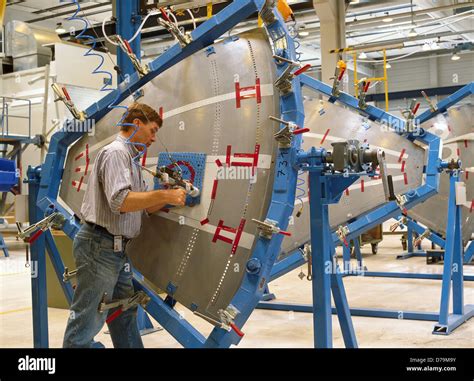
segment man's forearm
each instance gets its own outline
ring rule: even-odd
[[[169,195],[167,190],[154,190],[156,191],[142,192],[129,192],[122,205],[119,211],[123,213],[128,212],[133,212],[137,211],[146,210],[150,213],[153,213],[149,211],[157,208],[154,211],[161,209],[165,205],[169,203]]]
[[[163,202],[158,204],[153,207],[145,209],[148,214],[152,214],[164,208],[164,207],[169,204],[167,202]]]

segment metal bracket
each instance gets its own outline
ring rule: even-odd
[[[336,231],[336,233],[340,241],[347,247],[348,247],[348,243],[346,239],[346,237],[350,232],[349,228],[347,225],[345,226],[340,225]]]
[[[267,219],[266,218],[264,222],[254,219],[252,219],[253,222],[257,224],[257,228],[260,230],[259,235],[263,238],[270,240],[273,236],[275,234],[281,234],[287,236],[291,236],[291,233],[281,230],[278,226],[278,222],[273,220]]]
[[[122,39],[122,37],[118,35],[114,37],[122,50],[130,59],[132,63],[140,78],[141,78],[149,73],[150,71],[149,67],[145,63],[143,66],[133,51],[130,45],[127,40]]]
[[[69,95],[69,94],[65,86],[60,87],[58,84],[54,83],[51,86],[56,96],[55,102],[62,101],[76,120],[85,121],[87,116],[84,111],[79,111],[75,106]]]
[[[121,311],[125,311],[136,305],[141,305],[144,309],[150,300],[150,297],[143,291],[139,291],[129,298],[112,301],[107,303],[105,300],[107,296],[107,293],[104,293],[101,303],[99,304],[98,311],[101,313],[114,308],[120,307]]]
[[[299,128],[294,122],[290,121],[286,121],[282,119],[273,116],[269,116],[269,119],[279,123],[285,125],[285,127],[281,129],[275,134],[274,133],[274,137],[279,144],[279,148],[282,149],[290,148],[292,139],[294,135],[302,134],[311,130],[308,128]]]

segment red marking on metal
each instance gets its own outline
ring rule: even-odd
[[[451,132],[452,130],[450,125],[448,125],[448,131]]]
[[[246,221],[245,219],[241,219],[239,226],[237,230],[236,236],[233,243],[231,251],[231,254],[234,255],[238,247],[238,246]]]
[[[162,120],[163,120],[164,110],[163,112],[163,107],[160,107],[159,110],[159,115]]]
[[[90,161],[89,154],[89,146],[90,145],[86,144],[86,165],[84,175],[85,176],[87,175]]]
[[[286,236],[291,236],[292,234],[292,233],[285,231],[280,231],[279,234]]]
[[[84,176],[82,176],[79,183],[77,190],[77,192],[79,192],[81,188],[83,182]]]
[[[406,151],[406,149],[402,149],[402,150],[399,157],[398,161],[399,163],[401,162]]]
[[[213,183],[213,186],[211,194],[211,199],[214,200],[216,196],[216,193],[218,184],[218,180],[216,178]]]
[[[261,102],[261,91],[260,80],[258,77],[256,80],[256,92],[257,104],[260,104]]]
[[[406,186],[408,183],[408,177],[406,171],[404,174],[404,182]]]
[[[226,162],[227,166],[230,166],[230,161],[231,149],[231,145],[229,145],[227,146],[226,155]]]
[[[459,158],[460,154],[460,148],[457,148],[457,155]]]
[[[84,152],[80,153],[75,159],[75,161],[76,161],[83,157],[84,156]]]
[[[200,221],[201,226],[202,225],[206,225],[205,224],[209,223],[209,219],[207,218],[206,218]]]
[[[221,161],[219,160],[221,159],[216,159],[215,162],[216,163],[218,167],[222,167],[223,165]]]
[[[236,101],[236,108],[240,108],[241,106],[240,86],[239,82],[235,82]]]
[[[474,200],[471,201],[471,202],[470,212],[471,214],[474,209]]]
[[[465,148],[468,148],[468,140],[466,139],[465,138],[464,143]]]
[[[222,226],[222,230],[232,233],[236,233],[237,231],[237,229],[230,227],[226,226]]]
[[[404,172],[405,171],[405,167],[406,161],[403,161],[402,164],[401,168],[401,172]]]
[[[465,174],[465,178],[467,181],[469,177],[469,173],[466,169]]]
[[[252,168],[252,176],[254,175],[254,171],[255,169],[258,165],[258,160],[259,156],[260,146],[259,144],[256,144],[254,154],[254,160]]]
[[[219,239],[227,243],[232,244],[232,239],[222,236],[219,234],[220,232],[224,227],[223,220],[219,220],[219,222],[212,240],[213,244],[214,243]]]
[[[321,144],[323,144],[325,140],[329,133],[330,129],[327,129],[327,130],[322,139],[320,143]]]
[[[360,183],[361,187],[361,192],[364,192],[365,190],[365,182],[362,178]]]
[[[76,187],[77,184],[76,181],[72,181],[72,186],[75,187]]]
[[[75,172],[80,172],[81,170],[80,166],[79,168],[78,166],[75,170]]]
[[[348,197],[350,194],[349,188],[346,188],[345,193]]]
[[[257,105],[261,103],[261,89],[260,80],[258,77],[256,80],[256,86],[240,87],[240,82],[235,82],[236,102],[236,108],[240,108],[241,106],[241,100],[251,99],[252,98],[256,98]],[[252,93],[248,93],[244,95],[241,94],[244,92],[250,92],[248,91],[252,91]]]

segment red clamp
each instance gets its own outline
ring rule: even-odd
[[[293,235],[289,232],[280,230],[279,233],[280,234],[286,236],[291,236]]]

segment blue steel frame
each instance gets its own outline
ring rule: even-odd
[[[442,280],[440,304],[439,312],[400,311],[380,309],[350,309],[351,316],[357,316],[417,320],[436,321],[432,334],[448,335],[467,320],[474,316],[474,304],[464,305],[464,294],[463,281],[467,280],[474,281],[474,276],[463,276],[463,258],[461,224],[461,206],[456,205],[455,192],[455,185],[459,180],[459,171],[452,171],[450,175],[450,194],[448,204],[448,212],[447,235],[445,243],[445,251],[443,275],[435,274],[397,273],[360,271],[349,275],[357,275],[371,277],[380,277],[420,279],[433,279]],[[316,311],[316,306],[285,303],[261,302],[257,308],[284,311],[307,312]],[[449,313],[451,294],[453,302],[452,308],[453,312]],[[332,314],[337,313],[337,308],[332,308]],[[286,265],[290,265],[287,257]],[[290,264],[295,265],[295,261]]]
[[[439,114],[445,113],[448,109],[467,97],[474,93],[474,82],[467,84],[451,95],[445,98],[436,105],[436,109],[434,111],[429,109],[424,112],[415,119],[416,125],[420,125],[431,119]],[[410,233],[414,231],[421,235],[426,230],[408,216],[407,230],[408,228],[408,249],[406,254],[398,256],[397,259],[405,259],[416,256],[426,256],[426,252],[422,251],[414,251],[411,240]],[[464,263],[469,263],[472,259],[474,252],[474,247],[471,240],[466,246],[466,252],[464,258]],[[433,231],[427,239],[444,249],[444,239],[434,232]]]
[[[192,32],[192,42],[183,48],[177,43],[149,65],[150,73],[140,79],[135,73],[119,84],[117,90],[110,93],[86,110],[87,118],[99,120],[110,111],[109,106],[114,101],[116,105],[162,72],[194,53],[212,44],[217,38],[237,24],[262,8],[265,0],[243,0],[232,3],[216,15],[202,24]],[[52,136],[49,151],[41,168],[35,169],[37,177],[30,183],[30,187],[37,189],[37,198],[30,197],[33,212],[31,222],[39,220],[41,216],[51,205],[67,218],[63,230],[72,240],[79,229],[79,220],[59,204],[57,199],[68,147],[81,137],[83,133],[59,131]],[[232,344],[238,344],[241,338],[233,331],[228,332],[216,326],[207,338],[203,335],[144,284],[142,275],[134,271],[134,283],[137,289],[142,290],[150,296],[151,300],[146,309],[179,343],[186,347],[228,347]],[[270,240],[259,238],[252,253],[253,264],[258,263],[259,271],[246,271],[240,287],[230,303],[240,311],[234,323],[241,328],[261,299],[273,265],[279,252],[283,235],[276,235]],[[275,177],[271,202],[267,214],[267,218],[278,222],[280,229],[286,229],[293,209],[296,188],[297,172],[294,168],[290,168],[285,176]],[[32,280],[33,296],[35,347],[48,347],[47,313],[45,275],[41,275],[38,279]],[[281,118],[304,126],[304,111],[299,76],[292,79],[292,92],[280,97],[280,110]],[[293,39],[289,36],[285,25],[278,12],[274,9],[275,21],[271,24],[266,26],[268,34],[272,41],[276,55],[296,61],[295,49]],[[301,144],[301,136],[296,136],[293,140],[290,148],[281,150],[276,161],[276,167],[290,158],[294,158]],[[37,261],[44,263],[45,237],[40,237],[32,246]],[[287,63],[275,62],[278,76],[282,74],[287,67]],[[50,252],[60,261],[58,253]]]
[[[432,333],[439,334],[448,334],[465,321],[474,315],[474,305],[463,305],[463,280],[474,280],[474,276],[462,276],[462,262],[469,262],[474,254],[474,247],[471,243],[462,258],[462,249],[457,246],[449,247],[449,253],[442,277],[438,274],[415,274],[361,271],[359,260],[359,269],[355,274],[347,273],[343,275],[359,275],[381,277],[430,279],[443,279],[440,312],[431,313],[408,311],[401,312],[377,309],[351,309],[351,313],[355,316],[366,316],[439,321]],[[341,92],[339,97],[332,96],[332,87],[308,76],[302,76],[301,83],[328,96],[330,102],[340,101],[344,104],[360,112],[368,115],[369,119],[385,123],[401,132],[405,125],[403,121],[373,106],[369,106],[363,111],[358,106],[358,100],[348,94]],[[430,134],[430,139],[425,139],[426,131],[420,130],[419,137],[409,133],[407,137],[410,141],[421,138],[422,143],[429,144],[429,153],[426,173],[427,177],[426,183],[421,188],[435,184],[436,193],[439,187],[439,170],[441,163],[439,156],[439,139]],[[448,221],[450,236],[447,242],[451,245],[460,233],[460,207],[455,205],[455,196],[453,182],[457,181],[458,177],[450,173],[451,185],[449,202]],[[474,86],[472,82],[439,103],[436,110],[423,113],[416,123],[423,123],[473,93]],[[271,281],[304,264],[305,260],[299,248],[281,261],[277,262],[272,270]],[[392,202],[362,217],[362,220],[369,219],[372,225],[367,224],[366,229],[377,225],[388,219],[399,215],[399,210],[393,211],[393,206],[386,208]],[[278,303],[260,302],[258,308],[307,312],[313,312],[313,306]],[[354,233],[354,224],[360,230],[360,221],[358,220],[348,225],[350,233],[346,240],[352,240],[359,235]],[[453,300],[457,300],[453,306],[453,314],[448,315],[451,281],[453,282]],[[412,222],[408,227],[421,234],[425,229]],[[432,150],[433,140],[437,140],[437,149],[438,159],[435,160]],[[456,267],[461,267],[452,277],[450,263],[454,263]],[[432,239],[445,248],[445,242],[441,242],[436,235]],[[428,172],[438,175],[429,182]],[[334,233],[333,238],[336,245],[340,241]],[[404,206],[408,209],[417,203]],[[383,213],[384,209],[387,213],[384,217]],[[428,191],[430,196],[435,193]],[[426,194],[424,189],[420,194]],[[347,259],[346,252],[343,260]]]
[[[312,273],[313,324],[314,344],[316,348],[332,348],[333,343],[332,336],[332,327],[331,290],[335,302],[338,318],[346,347],[351,348],[357,348],[357,342],[343,282],[339,268],[333,260],[335,253],[335,248],[331,235],[329,217],[329,204],[334,204],[339,201],[345,189],[352,184],[360,177],[356,174],[346,176],[339,174],[332,174],[326,170],[326,159],[327,152],[323,149],[317,149],[313,147],[309,151],[297,153],[297,164],[300,170],[309,171],[310,205],[310,227],[312,247]],[[329,265],[331,270],[327,271]]]
[[[420,131],[417,135],[413,134],[409,134],[405,137],[410,140],[416,140],[428,146],[428,155],[425,172],[426,176],[425,184],[416,189],[405,194],[408,200],[405,206],[408,209],[422,202],[438,192],[439,184],[440,151],[441,143],[440,139],[434,135],[425,131]],[[369,105],[363,110],[358,107],[358,99],[341,91],[339,97],[332,97],[332,87],[320,81],[306,75],[300,75],[302,85],[328,96],[330,101],[334,103],[338,101],[356,111],[368,116],[372,120],[387,124],[390,127],[401,134],[405,125],[405,121],[382,110],[374,106]],[[370,229],[391,218],[395,218],[400,215],[401,211],[396,202],[392,201],[385,204],[366,214],[361,216],[349,224],[348,223],[349,233],[346,238],[348,241],[353,240],[360,236],[363,232]],[[297,249],[283,260],[276,263],[275,267],[272,271],[271,280],[275,279],[298,267],[305,262],[301,252]],[[338,236],[333,232],[333,240],[336,245],[340,244]]]

